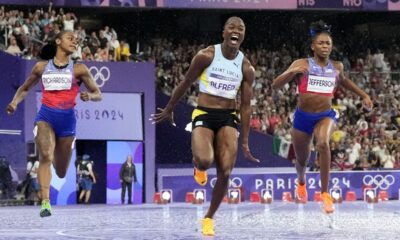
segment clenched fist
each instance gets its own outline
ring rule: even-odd
[[[8,115],[12,115],[16,110],[17,109],[17,105],[14,103],[12,102],[8,104],[6,110]]]
[[[85,102],[90,100],[90,94],[87,92],[81,92],[80,94],[80,98],[82,101],[86,101]]]

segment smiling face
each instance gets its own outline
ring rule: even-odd
[[[61,36],[56,39],[56,43],[59,48],[64,51],[68,54],[71,54],[77,50],[78,42],[78,38],[76,34],[71,31],[67,31],[62,33]]]
[[[332,40],[331,36],[327,33],[321,33],[317,35],[313,40],[311,47],[315,55],[322,58],[328,58],[332,51],[333,43],[332,45]]]
[[[230,17],[225,24],[223,32],[223,38],[226,45],[233,48],[239,48],[241,43],[243,42],[245,35],[245,25],[242,19],[238,17]]]

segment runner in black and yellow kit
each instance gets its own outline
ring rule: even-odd
[[[222,44],[211,46],[199,51],[193,59],[184,81],[180,83],[167,105],[160,113],[152,115],[152,120],[157,123],[167,119],[173,122],[172,112],[175,105],[194,81],[199,80],[200,86],[200,92],[198,100],[198,106],[192,114],[192,143],[193,161],[195,166],[194,175],[195,181],[204,186],[207,182],[207,175],[206,171],[216,160],[217,180],[213,192],[210,207],[202,223],[202,234],[207,235],[214,235],[213,217],[227,191],[230,175],[236,161],[238,132],[237,130],[238,118],[236,111],[236,99],[238,91],[241,91],[240,111],[242,144],[242,149],[246,157],[254,162],[260,161],[252,156],[249,149],[248,143],[250,116],[250,100],[252,96],[252,86],[254,79],[254,69],[248,60],[239,49],[245,35],[245,25],[242,19],[238,17],[230,17],[224,25]]]

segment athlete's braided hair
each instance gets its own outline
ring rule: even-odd
[[[322,20],[318,20],[320,21],[313,22],[311,23],[309,28],[311,37],[313,39],[317,36],[322,33],[325,33],[331,36],[331,26],[326,23]]]

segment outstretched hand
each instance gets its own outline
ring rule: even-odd
[[[242,144],[242,150],[244,154],[247,159],[253,162],[259,163],[260,161],[260,160],[256,158],[251,154],[248,144]]]
[[[151,114],[151,116],[149,120],[152,121],[152,124],[159,123],[163,121],[168,120],[173,126],[177,126],[176,125],[174,121],[173,113],[172,111],[167,109],[168,108],[157,108],[158,111],[160,111],[159,113]]]
[[[17,105],[11,102],[11,103],[8,104],[6,110],[8,115],[10,115],[14,114],[15,110],[16,112]]]
[[[373,107],[373,104],[369,96],[366,97],[362,99],[364,100],[362,101],[364,108],[368,110],[369,111],[371,111]]]

